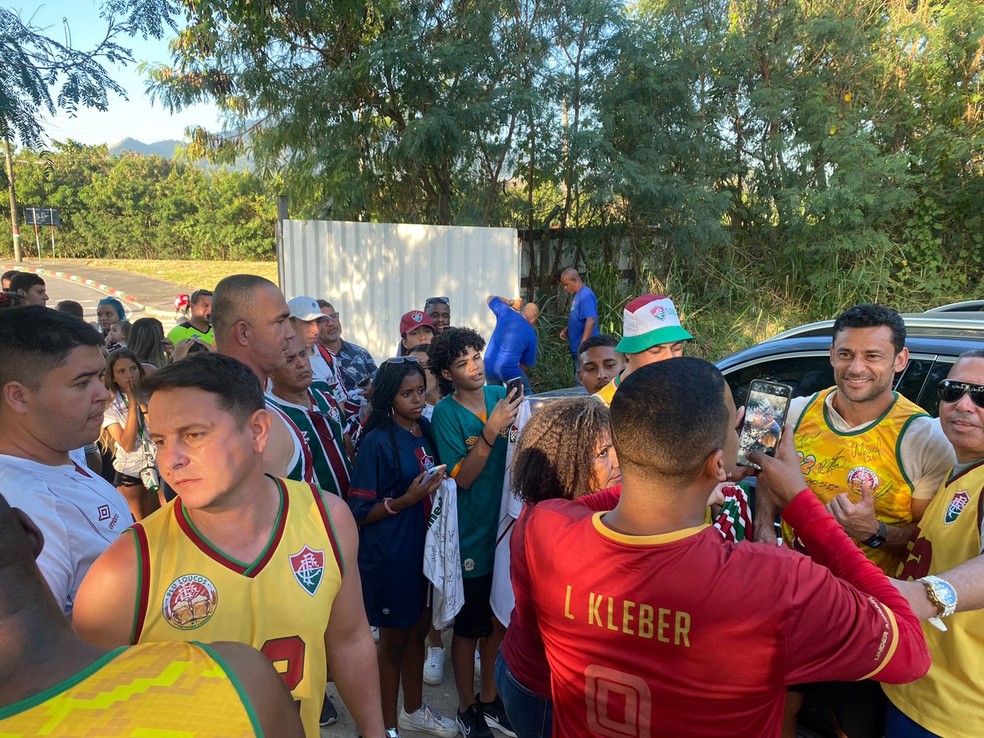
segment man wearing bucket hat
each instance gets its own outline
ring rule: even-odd
[[[662,295],[646,294],[629,301],[623,312],[623,336],[615,348],[626,356],[626,368],[607,385],[594,395],[608,406],[621,382],[633,372],[644,366],[683,355],[683,343],[694,337],[681,326],[679,315],[671,299]]]

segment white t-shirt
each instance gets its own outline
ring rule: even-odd
[[[931,500],[939,489],[942,482],[955,462],[955,455],[950,443],[944,434],[937,418],[917,417],[907,425],[899,447],[899,455],[905,475],[913,482],[912,499]],[[835,429],[841,433],[856,432],[870,427],[870,423],[852,427],[835,411],[832,402],[836,390],[826,397],[827,417]],[[812,395],[794,398],[790,402],[787,424],[794,429]]]
[[[147,432],[145,427],[144,432],[144,444],[137,436],[137,445],[135,451],[126,451],[117,444],[112,468],[121,473],[139,479],[140,471],[148,465],[148,456],[152,462],[156,455],[154,446],[146,437]],[[127,422],[129,410],[121,395],[117,394],[112,403],[108,405],[105,411],[102,427],[106,428],[117,423],[124,429]]]
[[[66,615],[71,614],[77,590],[92,563],[133,521],[125,500],[110,484],[96,474],[73,465],[49,466],[33,461],[0,454],[0,490],[10,505],[28,514],[44,536],[44,545],[37,563],[57,602]]]

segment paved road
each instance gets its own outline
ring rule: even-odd
[[[96,322],[96,307],[99,301],[107,296],[105,293],[86,285],[58,278],[45,273],[44,278],[49,298],[48,307],[54,307],[61,300],[73,300],[81,304],[85,312],[85,319],[90,322]],[[131,321],[147,316],[146,312],[136,310],[134,304],[121,299],[127,312],[127,319]]]

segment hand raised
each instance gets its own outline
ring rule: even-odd
[[[766,493],[781,508],[790,502],[801,491],[807,487],[793,443],[793,430],[788,425],[784,430],[775,458],[771,457],[760,450],[749,453],[748,457],[751,462],[761,467],[758,477],[757,494]]]

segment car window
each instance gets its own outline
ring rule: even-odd
[[[954,359],[939,357],[929,371],[920,396],[917,403],[934,417],[938,417],[939,411],[939,400],[937,392],[937,388],[940,381],[946,378],[954,363]]]
[[[782,382],[792,385],[794,397],[809,395],[834,384],[833,373],[828,354],[824,353],[811,356],[799,356],[759,359],[724,370],[725,378],[732,390],[736,406],[740,407],[745,404],[750,382],[755,379],[768,379]]]
[[[907,367],[897,380],[895,386],[895,390],[905,397],[918,404],[920,396],[927,377],[933,365],[934,357],[926,357],[914,358],[910,357]]]

